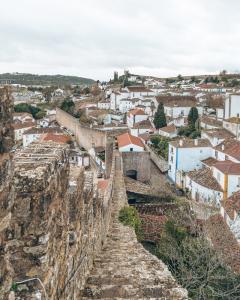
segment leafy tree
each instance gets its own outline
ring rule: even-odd
[[[71,114],[73,114],[75,106],[74,102],[70,99],[65,99],[62,103],[60,107],[63,110]]]
[[[40,108],[30,105],[26,103],[21,103],[14,106],[14,111],[17,112],[27,112],[31,114],[32,114],[33,117],[36,118],[36,116],[41,110]]]
[[[195,234],[194,234],[188,230],[177,221],[170,220],[165,223],[165,229],[158,244],[156,254],[161,259],[167,264],[170,270],[179,283],[188,290],[191,299],[200,300],[214,299],[219,300],[231,299],[235,300],[240,299],[240,275],[233,272],[225,265],[222,259],[218,255],[204,235],[204,231],[197,230]]]
[[[36,119],[41,119],[45,117],[46,113],[45,112],[41,110],[41,111],[38,112],[35,116]]]
[[[162,103],[159,103],[157,111],[155,114],[154,119],[154,124],[157,129],[167,126],[165,113],[164,112],[164,107]]]
[[[195,128],[195,124],[199,117],[198,113],[198,109],[195,107],[191,107],[191,108],[188,115],[188,123],[189,127],[194,128]]]
[[[171,140],[165,137],[159,136],[154,136],[151,138],[151,142],[155,150],[155,152],[166,160],[168,160],[168,156],[169,142]]]

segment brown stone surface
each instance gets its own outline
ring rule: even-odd
[[[82,293],[83,299],[163,299],[167,300],[188,299],[187,291],[178,285],[167,268],[162,262],[145,250],[141,244],[137,240],[134,230],[121,224],[118,220],[118,215],[120,208],[127,204],[126,190],[125,190],[121,167],[120,158],[117,157],[116,170],[114,180],[113,207],[112,214],[112,225],[106,243],[101,252],[94,261],[94,267],[87,281],[87,283]]]

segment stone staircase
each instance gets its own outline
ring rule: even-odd
[[[118,220],[118,213],[121,208],[128,203],[121,168],[120,157],[116,157],[116,167],[114,184],[112,222],[111,228],[104,247],[99,255],[94,262],[94,267],[90,275],[82,292],[82,299],[158,299],[173,300],[188,299],[186,290],[180,287],[176,282],[167,268],[162,262],[145,250],[141,244],[137,240],[134,231],[130,228],[122,225]]]

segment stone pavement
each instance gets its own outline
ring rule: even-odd
[[[82,292],[82,299],[158,299],[173,300],[188,299],[186,290],[180,287],[176,282],[167,268],[162,262],[145,250],[141,244],[137,241],[135,233],[131,228],[122,225],[118,220],[118,215],[120,208],[127,204],[126,192],[121,167],[121,161],[120,157],[116,157],[116,165],[113,198],[112,225],[106,243],[101,252],[94,262],[94,267],[90,275]]]

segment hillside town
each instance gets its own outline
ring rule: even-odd
[[[192,236],[202,236],[211,242],[211,246],[227,266],[232,274],[240,274],[240,79],[240,74],[228,74],[225,70],[215,75],[164,78],[136,75],[125,69],[123,76],[114,71],[113,78],[108,82],[97,81],[90,85],[47,86],[39,84],[29,86],[2,80],[0,89],[1,93],[0,112],[1,119],[8,115],[8,129],[0,128],[3,135],[0,140],[0,154],[9,153],[18,169],[22,162],[27,170],[27,160],[36,156],[40,163],[43,156],[46,161],[55,155],[61,157],[60,151],[68,151],[69,171],[70,175],[68,184],[70,189],[79,192],[77,175],[94,173],[93,180],[99,199],[104,199],[112,186],[111,177],[112,165],[123,170],[123,178],[117,177],[117,184],[123,184],[126,188],[128,205],[138,211],[144,238],[140,239],[147,249],[163,239],[164,233],[171,220],[180,224]],[[0,219],[0,254],[8,251],[11,247],[1,232],[11,233],[7,228],[15,226],[1,213],[3,223]],[[97,282],[93,282],[83,290],[84,299],[113,299],[119,294],[116,290],[113,294],[102,293],[100,298],[93,291]],[[239,299],[240,291],[236,287],[233,296],[204,298],[198,298],[190,288],[188,292],[196,299]],[[182,287],[188,289],[186,283],[167,261],[164,261]],[[169,295],[162,299],[188,299],[186,292],[179,287],[175,297]],[[32,299],[21,297],[22,289],[18,291],[12,290],[10,298],[0,299]],[[73,245],[77,240],[76,233],[72,227],[70,238]],[[7,136],[12,131],[12,145],[6,146]],[[1,172],[1,184],[11,176]],[[0,283],[4,281],[5,272],[0,271]],[[123,167],[119,168],[118,156],[121,157]],[[2,208],[8,211],[8,205],[0,203]],[[71,299],[53,296],[49,299]],[[59,165],[65,164],[67,160],[63,158]],[[192,227],[200,227],[201,234]],[[25,255],[31,251],[25,247]],[[34,287],[27,286],[28,293]],[[156,293],[151,297],[160,299]],[[14,215],[14,207],[9,213]],[[144,299],[151,298],[149,293]],[[29,228],[29,234],[35,234]],[[19,232],[19,238],[25,234]],[[127,247],[121,244],[125,252]],[[52,165],[59,163],[51,161]],[[30,274],[35,274],[32,268]],[[94,274],[100,272],[101,267]],[[164,255],[159,257],[164,260]]]

